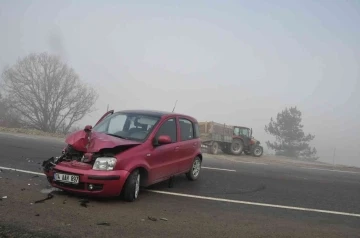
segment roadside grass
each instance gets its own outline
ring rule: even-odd
[[[66,136],[65,134],[55,133],[51,133],[45,132],[38,130],[34,129],[18,128],[14,128],[0,127],[0,132],[11,133],[20,134],[33,135],[40,136],[44,136],[60,138],[65,138]]]

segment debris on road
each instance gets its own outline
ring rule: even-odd
[[[159,218],[161,219],[159,220],[168,221],[168,219],[166,218]]]
[[[47,200],[51,199],[55,196],[53,194],[49,193],[47,196],[47,198],[39,200],[34,202],[35,204],[38,203],[42,203]]]
[[[157,221],[157,218],[149,216],[148,215],[148,219],[152,221]]]
[[[83,199],[79,201],[81,206],[86,207],[87,207],[87,205],[89,202],[89,200],[85,199]]]
[[[106,222],[101,222],[103,223],[97,223],[97,225],[108,226],[110,226],[110,223]]]
[[[7,197],[8,196],[3,196],[2,199],[6,199]]]
[[[35,216],[40,216],[40,214],[36,214]]]
[[[20,190],[23,191],[27,189],[23,188]]]
[[[66,200],[67,202],[66,198],[64,201],[63,199],[63,204],[66,204]]]

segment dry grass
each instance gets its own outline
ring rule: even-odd
[[[22,128],[12,128],[0,127],[0,132],[10,133],[21,134],[31,135],[42,136],[52,137],[59,138],[65,138],[66,135],[58,133],[52,133],[44,132],[39,130]]]

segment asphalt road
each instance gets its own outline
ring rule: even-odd
[[[157,184],[141,192],[139,200],[134,203],[127,203],[112,199],[104,201],[90,200],[91,207],[85,208],[78,204],[79,197],[70,197],[58,191],[53,199],[39,204],[30,204],[37,200],[47,196],[40,191],[49,187],[44,177],[26,173],[9,171],[3,168],[0,174],[0,197],[8,196],[0,201],[0,234],[11,233],[11,227],[15,226],[14,230],[21,229],[29,229],[33,232],[71,236],[108,237],[121,234],[125,237],[157,237],[166,235],[172,237],[343,237],[360,237],[360,173],[322,170],[317,170],[316,167],[302,168],[296,165],[255,164],[224,160],[210,157],[205,155],[201,177],[197,182],[190,182],[183,176],[177,177],[173,188],[168,188],[166,183]],[[29,171],[40,172],[40,164],[43,160],[59,154],[65,144],[57,139],[0,134],[0,167],[13,168]],[[95,225],[102,221],[110,222],[110,226]],[[148,216],[157,217],[157,221],[148,220]],[[302,211],[301,208],[318,209],[310,211]],[[167,221],[158,220],[162,217],[166,217]]]

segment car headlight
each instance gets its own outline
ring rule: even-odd
[[[97,158],[93,166],[93,170],[105,170],[110,171],[108,170],[113,170],[116,164],[116,158],[110,157],[100,157],[98,158]]]

